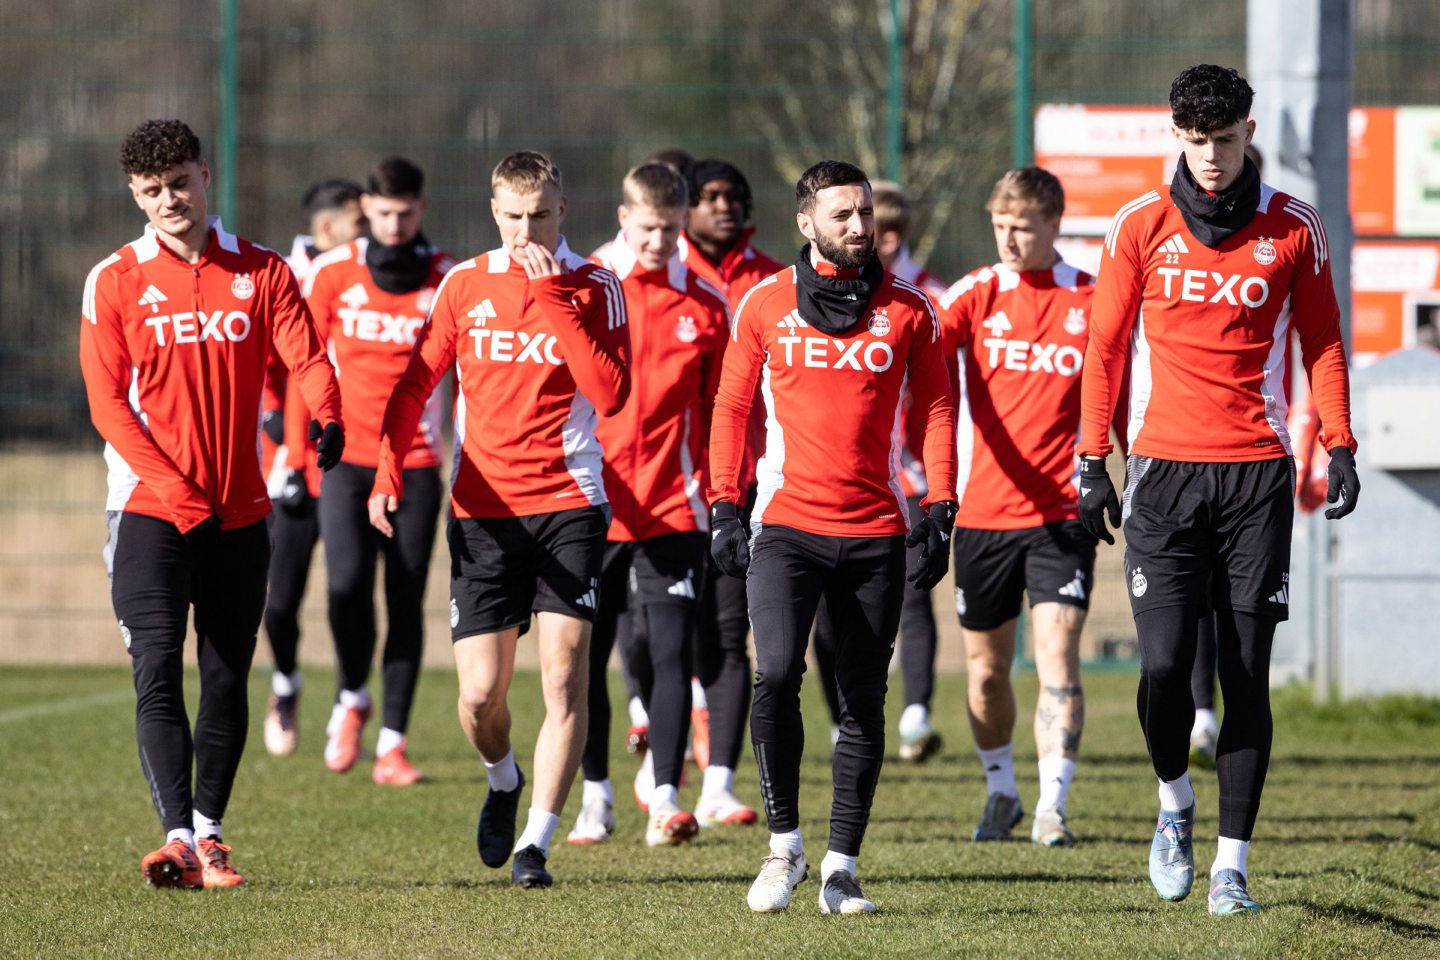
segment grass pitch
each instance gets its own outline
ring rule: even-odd
[[[1275,753],[1251,858],[1252,891],[1267,909],[1261,916],[1209,918],[1202,885],[1181,905],[1159,901],[1147,882],[1145,860],[1157,800],[1133,706],[1133,677],[1101,672],[1087,679],[1089,717],[1070,809],[1078,847],[1044,851],[1024,842],[973,844],[968,838],[983,803],[983,780],[963,716],[963,677],[941,677],[935,703],[947,750],[923,767],[886,763],[859,874],[881,912],[869,918],[824,917],[817,911],[815,866],[785,915],[752,916],[743,898],[765,849],[764,826],[708,830],[690,847],[652,851],[643,844],[643,818],[628,797],[636,762],[613,736],[619,830],[609,845],[581,849],[563,843],[579,800],[576,787],[550,862],[558,883],[549,891],[521,891],[478,862],[473,836],[485,775],[454,719],[454,675],[437,670],[424,674],[411,733],[411,756],[434,780],[409,791],[375,787],[366,760],[345,777],[327,773],[320,757],[332,675],[308,670],[298,756],[270,758],[260,742],[265,671],[253,681],[252,736],[226,821],[227,839],[251,885],[235,891],[192,893],[148,889],[139,878],[138,859],[163,840],[137,767],[128,673],[111,669],[9,668],[0,673],[0,956],[31,957],[858,957],[1338,956],[1376,958],[1440,956],[1440,705],[1399,699],[1316,709],[1301,689],[1277,694]],[[802,824],[812,865],[823,856],[829,785],[825,713],[812,683],[804,691],[811,748],[803,768]],[[539,717],[537,679],[523,674],[511,695],[518,741],[526,760]],[[1214,853],[1214,776],[1194,771],[1200,796],[1196,862],[1203,873]],[[1023,798],[1029,810],[1036,794],[1028,721],[1016,735]],[[736,787],[742,798],[758,804],[754,765],[746,752]],[[1020,678],[1021,717],[1033,709],[1035,680]],[[694,803],[697,779],[681,800]]]

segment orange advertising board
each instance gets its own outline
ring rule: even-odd
[[[1169,109],[1153,107],[1046,104],[1037,109],[1035,120],[1035,162],[1059,176],[1066,192],[1065,233],[1078,236],[1103,236],[1115,212],[1128,201],[1171,180],[1180,151],[1172,134]],[[1397,228],[1397,107],[1357,107],[1350,112],[1349,127],[1351,206],[1356,236],[1384,236],[1413,231]]]

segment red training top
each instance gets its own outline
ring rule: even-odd
[[[143,235],[96,265],[85,285],[79,354],[93,422],[107,443],[105,456],[110,469],[106,510],[148,515],[174,523],[183,534],[214,514],[228,530],[263,520],[271,508],[260,466],[258,434],[266,363],[272,343],[323,422],[342,422],[339,390],[291,270],[277,253],[226,233],[217,218],[211,218],[209,244],[193,266],[171,252],[148,225]]]
[[[605,486],[613,512],[608,534],[609,541],[643,540],[675,532],[709,531],[703,491],[708,482],[708,450],[713,405],[729,331],[730,315],[723,294],[674,258],[655,272],[643,270],[621,236],[608,246],[599,262],[621,278],[631,341],[631,392],[625,407],[613,416],[602,417],[596,432],[603,448]]]
[[[796,268],[791,266],[756,286],[746,297],[735,320],[716,401],[711,448],[712,483],[708,500],[739,502],[742,494],[740,470],[745,428],[758,382],[763,395],[767,434],[758,470],[758,498],[751,518],[755,522],[780,524],[824,536],[869,537],[905,534],[909,525],[907,506],[898,481],[900,462],[896,425],[900,413],[901,391],[907,379],[927,424],[923,451],[930,491],[924,503],[955,499],[954,410],[936,316],[928,297],[917,288],[889,274],[874,293],[861,320],[836,337],[825,335],[800,316],[796,287]],[[816,269],[833,272],[831,265],[821,262]]]
[[[382,420],[391,391],[406,369],[414,343],[433,302],[437,288],[455,261],[439,250],[432,254],[430,275],[420,288],[404,294],[388,293],[377,286],[365,261],[369,238],[361,238],[318,256],[303,290],[321,340],[326,343],[340,383],[345,421],[350,427],[343,462],[365,467],[376,467]],[[444,415],[442,391],[437,389],[429,397],[414,440],[401,469],[432,467],[440,462],[441,429]],[[292,435],[287,430],[286,447],[304,446],[305,432]],[[286,427],[305,431],[308,420],[289,418]]]
[[[1106,237],[1096,290],[1082,388],[1083,414],[1080,452],[1104,457],[1111,449],[1107,430],[1128,357],[1132,365],[1128,420],[1131,451],[1140,456],[1187,462],[1259,461],[1294,453],[1286,425],[1285,352],[1292,322],[1299,335],[1302,358],[1324,426],[1324,447],[1357,447],[1350,428],[1348,372],[1339,330],[1339,311],[1331,279],[1327,236],[1315,208],[1263,184],[1259,206],[1251,222],[1211,250],[1192,235],[1166,187],[1137,198],[1119,210]]]
[[[400,463],[411,448],[417,424],[436,383],[453,364],[457,372],[455,459],[451,472],[451,503],[455,517],[475,518],[537,515],[605,502],[600,445],[595,436],[597,413],[611,416],[622,408],[630,392],[629,341],[624,296],[616,276],[572,253],[562,238],[554,257],[569,272],[531,282],[521,264],[502,247],[459,264],[445,276],[404,372],[384,412],[374,494],[404,495]]]
[[[1080,414],[1081,371],[1085,355],[1093,278],[1062,261],[1048,269],[1018,272],[999,264],[974,271],[953,285],[941,299],[941,319],[947,351],[959,351],[960,392],[957,410],[958,527],[995,530],[1024,529],[1078,517],[1075,450]]]

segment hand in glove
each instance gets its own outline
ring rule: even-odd
[[[1338,519],[1348,515],[1354,510],[1360,490],[1360,486],[1353,453],[1348,447],[1339,446],[1330,451],[1330,460],[1327,472],[1328,477],[1327,502],[1338,505],[1327,509],[1324,514],[1327,519]]]
[[[711,507],[711,555],[720,572],[733,577],[744,579],[750,560],[747,530],[741,521],[735,504],[728,501],[719,501]]]
[[[1113,545],[1115,541],[1105,522],[1107,514],[1111,527],[1119,528],[1121,521],[1121,511],[1120,504],[1106,469],[1104,458],[1081,456],[1079,496],[1079,519],[1083,527],[1097,539]]]
[[[919,591],[928,591],[936,586],[949,570],[951,536],[958,507],[955,501],[940,501],[930,505],[925,516],[913,526],[905,541],[906,548],[920,547],[920,556],[905,578]]]
[[[281,508],[289,516],[302,516],[313,501],[308,488],[304,470],[291,470],[287,475],[278,502]]]
[[[262,416],[262,428],[266,436],[276,445],[284,444],[284,418],[282,409],[265,410]]]
[[[341,461],[345,445],[344,429],[336,422],[332,421],[322,429],[318,420],[312,420],[309,429],[309,438],[316,443],[317,463],[321,470],[328,471]]]

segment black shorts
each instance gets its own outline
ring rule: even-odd
[[[446,529],[451,556],[451,614],[452,640],[519,627],[522,635],[528,630],[532,612],[555,612],[593,622],[609,517],[608,507],[594,506],[523,517],[483,518],[451,518]]]
[[[637,597],[640,605],[670,604],[694,608],[697,603],[705,580],[705,565],[708,559],[708,537],[703,531],[667,534],[641,541],[620,541],[607,543],[604,558],[604,570],[609,571],[616,563],[628,566],[630,591]]]
[[[1191,605],[1260,614],[1282,620],[1288,619],[1288,576],[1294,508],[1295,472],[1291,457],[1249,462],[1179,462],[1132,456],[1127,460],[1127,478],[1124,495],[1125,573],[1134,613],[1165,606]]]
[[[994,630],[1021,613],[1022,594],[1028,594],[1030,607],[1042,602],[1059,602],[1088,610],[1096,552],[1095,539],[1085,532],[1077,520],[1063,520],[1031,528],[1012,530],[990,530],[956,527],[954,531],[954,571],[957,611],[962,627],[972,630]]]

